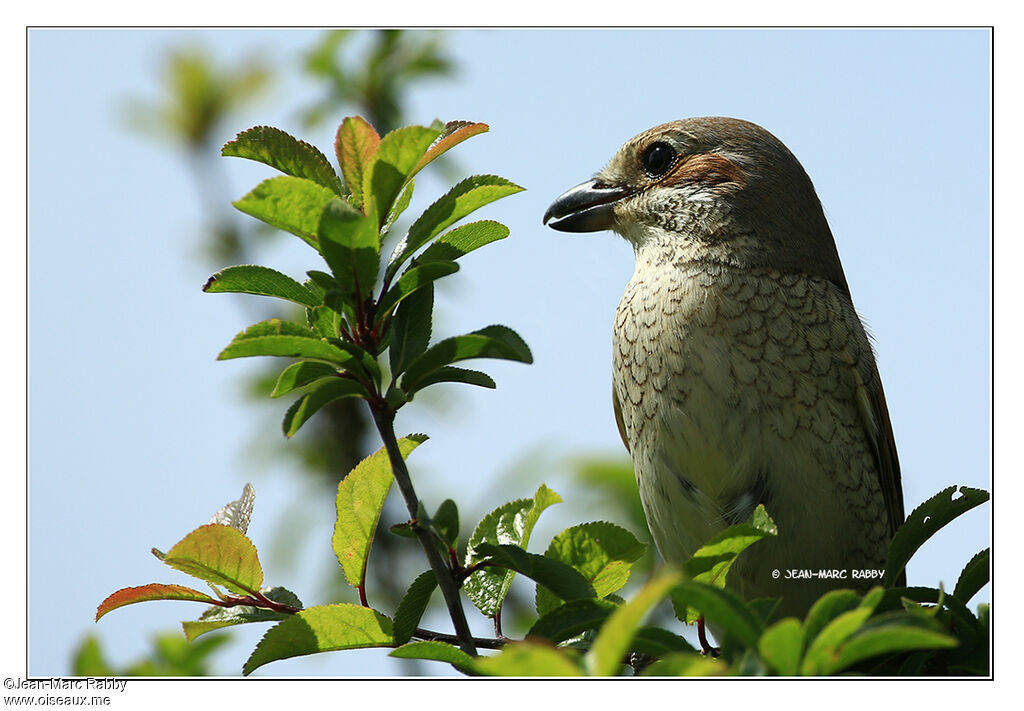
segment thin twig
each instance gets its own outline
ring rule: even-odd
[[[222,599],[208,601],[215,605],[226,608],[238,606],[248,606],[269,609],[273,611],[288,614],[295,614],[302,611],[302,608],[296,607],[269,599],[259,592],[253,591],[252,595],[243,596],[233,595],[225,595]]]
[[[454,644],[461,644],[456,636],[449,634],[437,632],[421,628],[417,628],[414,634],[417,638],[430,641],[439,641]],[[501,649],[509,640],[502,638],[491,638],[471,637],[472,640],[476,647],[486,649]]]

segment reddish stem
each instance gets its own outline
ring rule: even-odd
[[[702,648],[702,654],[718,657],[719,653],[719,649],[710,645],[706,635],[706,626],[704,617],[700,616],[697,621],[698,638]]]
[[[212,604],[226,608],[237,606],[250,606],[268,609],[285,614],[295,614],[301,611],[302,608],[295,607],[284,603],[280,603],[272,600],[257,591],[252,591],[252,595],[241,596],[229,595],[219,600],[213,600]]]

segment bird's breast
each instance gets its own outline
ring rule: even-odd
[[[639,253],[637,268],[618,306],[614,328],[613,370],[614,388],[648,521],[663,557],[680,563],[721,529],[746,519],[757,504],[762,502],[786,536],[783,544],[761,545],[771,555],[759,564],[792,567],[838,560],[873,559],[884,546],[875,531],[866,528],[878,515],[881,499],[873,462],[855,395],[861,366],[873,356],[850,302],[830,282],[805,276],[689,262],[646,261]]]
[[[696,271],[662,267],[644,269],[642,262],[626,289],[617,310],[614,335],[613,378],[625,435],[630,447],[642,499],[660,550],[669,560],[681,560],[726,525],[725,517],[747,490],[754,488],[757,474],[749,463],[758,437],[748,417],[759,409],[736,376],[753,372],[750,360],[736,351],[734,330],[721,319],[723,291],[730,286],[734,275],[716,270]]]

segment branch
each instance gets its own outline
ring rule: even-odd
[[[451,571],[446,565],[427,530],[418,526],[413,528],[422,546],[437,579],[456,632],[455,639],[462,650],[472,656],[478,656],[475,641],[471,634],[460,599],[458,586]],[[388,454],[394,477],[412,519],[416,519],[419,505],[419,500],[414,489],[405,461],[399,450],[393,426],[394,413],[386,409],[386,405],[370,403],[374,420]]]

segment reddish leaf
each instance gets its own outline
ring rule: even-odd
[[[338,159],[346,184],[352,192],[358,206],[363,207],[363,176],[373,157],[376,152],[381,139],[377,132],[364,118],[358,117],[347,117],[339,127],[336,138],[335,147]]]
[[[446,124],[445,128],[441,135],[436,139],[410,173],[409,177],[413,176],[429,163],[448,150],[471,137],[489,131],[489,126],[484,123],[461,121],[453,121]]]
[[[144,586],[124,588],[115,592],[108,597],[98,606],[95,619],[98,621],[102,616],[115,609],[126,605],[153,600],[182,600],[202,602],[213,605],[216,601],[208,595],[199,591],[181,585],[152,583]]]

